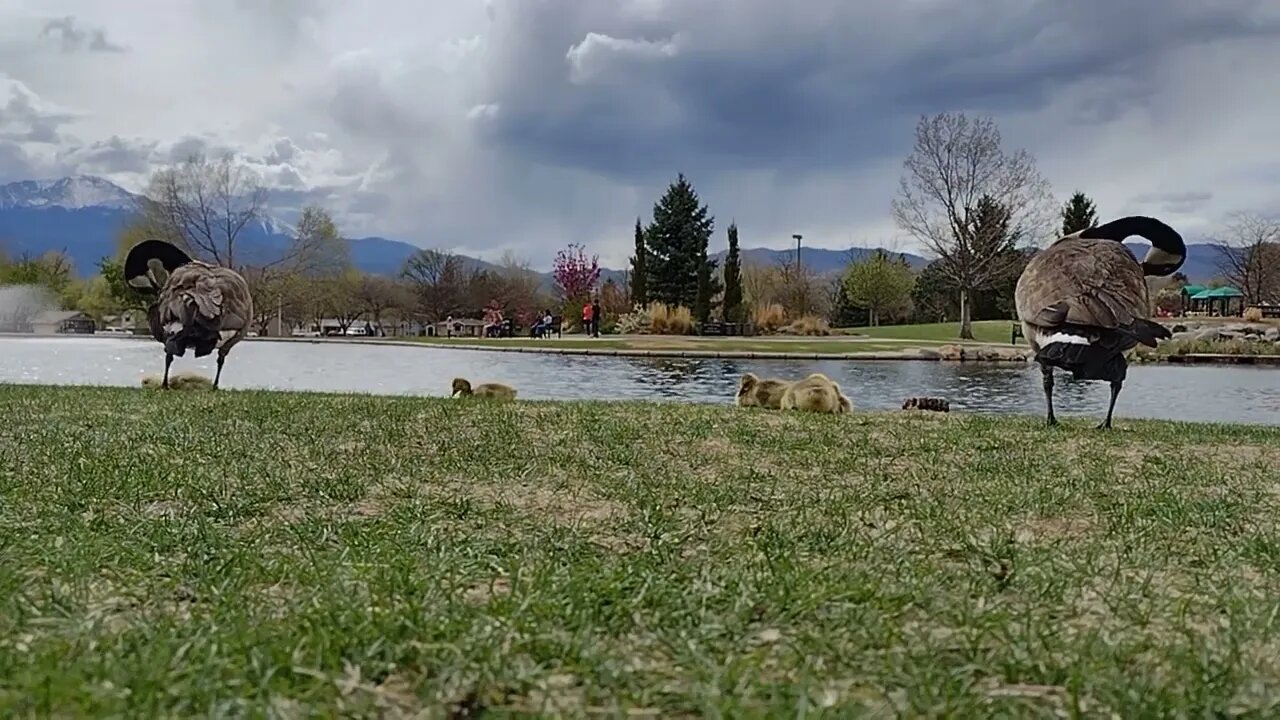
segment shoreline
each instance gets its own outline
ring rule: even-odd
[[[1001,364],[1027,364],[1031,359],[997,358],[951,360],[942,358],[936,349],[916,346],[900,351],[877,351],[832,353],[752,350],[652,349],[626,348],[595,348],[513,345],[508,346],[462,343],[458,344],[395,339],[339,338],[253,337],[243,341],[312,344],[337,344],[410,347],[429,349],[447,349],[471,351],[555,355],[685,359],[762,360],[908,361]],[[1250,365],[1280,368],[1280,355],[1256,354],[1189,353],[1182,355],[1171,355],[1131,362],[1132,365]],[[148,336],[62,334],[0,333],[0,338],[69,340],[89,338],[106,338],[126,340],[151,341]],[[964,347],[1008,349],[1015,346],[966,343]]]

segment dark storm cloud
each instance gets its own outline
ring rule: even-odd
[[[59,153],[59,161],[71,167],[75,167],[80,172],[89,172],[101,174],[122,173],[147,173],[151,167],[151,158],[157,143],[153,141],[130,139],[113,136],[105,140],[74,147]]]
[[[999,113],[1042,109],[1062,87],[1090,79],[1108,80],[1070,121],[1103,123],[1142,100],[1151,84],[1142,82],[1172,50],[1231,39],[1280,36],[1280,19],[1261,1],[1142,0],[1123,4],[1112,0],[1043,1],[987,0],[964,3],[862,4],[822,0],[787,7],[769,0],[699,0],[661,4],[661,14],[645,15],[642,3],[584,3],[573,0],[506,0],[496,3],[487,101],[502,107],[487,129],[490,139],[512,151],[543,161],[619,176],[666,174],[674,167],[713,171],[746,167],[782,169],[853,166],[900,152],[919,114],[951,109]]]

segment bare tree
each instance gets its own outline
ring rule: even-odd
[[[1242,213],[1233,216],[1223,235],[1215,245],[1217,256],[1216,265],[1225,278],[1242,292],[1247,303],[1253,304],[1280,300],[1280,221],[1254,214]]]
[[[411,293],[405,285],[391,278],[374,275],[364,275],[355,289],[355,300],[377,329],[381,329],[383,317],[388,311],[403,310],[409,307],[413,301]]]
[[[263,245],[244,247],[244,238],[254,222],[264,220],[267,192],[257,174],[230,155],[212,160],[202,155],[193,155],[181,163],[155,172],[140,203],[140,220],[122,234],[120,251],[124,252],[139,240],[150,238],[165,239],[185,249],[194,257],[239,270],[254,266],[270,276],[279,272],[330,275],[342,272],[349,264],[349,245],[328,213],[317,205],[305,208],[285,248]]]
[[[1048,182],[1039,174],[1033,157],[1023,149],[1007,154],[1001,147],[1001,136],[993,118],[971,119],[962,113],[943,113],[918,121],[914,149],[905,161],[898,196],[891,205],[896,222],[944,261],[941,266],[960,294],[961,338],[973,339],[970,316],[970,294],[992,285],[1007,269],[1013,254],[1006,251],[1020,242],[1035,242],[1051,227],[1055,209]],[[1005,211],[1003,238],[982,230],[982,214],[997,206]]]
[[[350,327],[365,314],[365,308],[358,295],[363,278],[357,271],[352,270],[338,275],[311,281],[317,283],[320,291],[319,304],[326,316],[337,320],[339,332],[345,334]]]
[[[427,321],[436,322],[461,309],[466,280],[461,258],[451,253],[432,249],[424,249],[418,251],[407,259],[400,274],[409,282],[417,298],[419,306]]]
[[[177,244],[195,256],[226,267],[236,268],[237,249],[241,235],[251,222],[262,217],[267,192],[257,175],[229,155],[213,161],[197,153],[175,166],[156,171],[140,204],[149,234]]]
[[[779,255],[777,263],[777,282],[776,291],[778,300],[792,318],[814,315],[825,316],[831,309],[825,305],[830,296],[824,286],[822,278],[809,266],[796,262],[795,257],[789,254]]]

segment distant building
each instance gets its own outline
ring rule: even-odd
[[[96,324],[92,317],[85,313],[77,311],[43,311],[32,317],[30,324],[33,334],[93,334],[96,328]]]
[[[454,318],[434,323],[428,333],[443,337],[483,337],[487,323],[481,320],[470,318]]]

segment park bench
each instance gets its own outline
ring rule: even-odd
[[[535,338],[539,338],[548,337],[553,331],[557,337],[562,337],[562,316],[552,316],[552,322],[550,326],[545,328],[540,328],[536,323],[531,328],[531,332],[530,337]]]
[[[1011,324],[1011,337],[1010,344],[1016,344],[1018,339],[1024,337],[1021,325],[1018,321]]]

